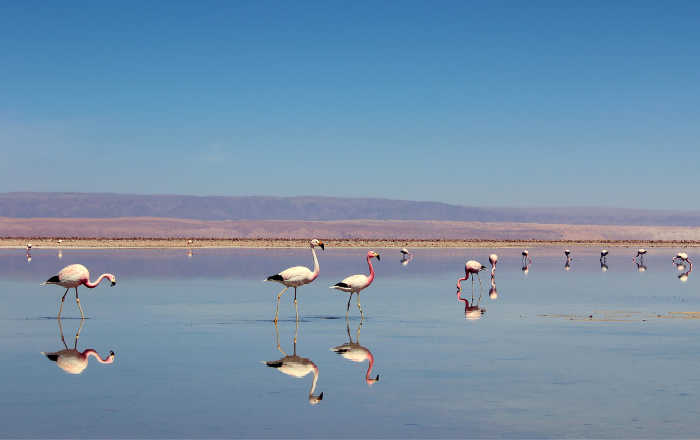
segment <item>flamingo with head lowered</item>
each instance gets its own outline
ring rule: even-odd
[[[491,254],[489,257],[489,261],[492,266],[491,277],[493,278],[495,275],[496,265],[498,260],[498,256],[495,254]]]
[[[63,303],[70,288],[75,288],[76,294],[76,301],[80,309],[81,315],[84,318],[83,312],[81,307],[77,289],[80,285],[84,285],[88,288],[94,288],[106,277],[111,283],[111,287],[117,283],[114,275],[107,273],[100,276],[94,283],[89,281],[89,272],[83,265],[77,264],[67,266],[63,269],[55,276],[46,281],[41,285],[50,284],[58,285],[67,289],[62,298],[61,306],[59,310],[58,318],[60,318]]]
[[[290,287],[294,287],[295,294],[294,299],[296,314],[298,321],[297,294],[297,287],[310,283],[316,279],[320,272],[319,264],[313,247],[318,246],[325,250],[323,242],[313,238],[309,243],[314,261],[314,272],[305,267],[298,266],[287,269],[278,274],[267,277],[264,281],[270,281],[277,282],[286,286],[285,288],[278,296],[277,312],[274,321],[276,324],[278,316],[280,299],[283,293]]]
[[[643,256],[648,252],[644,249],[639,249],[635,257],[633,257],[633,262],[636,262],[636,257],[640,257],[640,260],[643,260]]]
[[[346,314],[346,319],[348,316],[350,303],[353,293],[357,293],[358,297],[358,307],[363,319],[363,315],[360,303],[360,292],[369,286],[373,282],[375,275],[371,261],[371,259],[376,257],[379,262],[381,257],[375,252],[369,251],[366,257],[370,273],[369,277],[361,274],[348,277],[330,288],[340,290],[351,294],[348,303]]]
[[[532,263],[532,261],[530,257],[529,256],[529,252],[526,250],[525,249],[522,253],[522,258],[523,264],[525,264],[525,260],[529,260],[529,263]]]
[[[467,280],[472,273],[472,283],[474,286],[473,274],[476,274],[479,280],[481,286],[481,282],[479,274],[480,271],[486,270],[486,267],[477,261],[471,260],[466,263],[465,268],[465,277],[458,279],[457,286],[458,290],[461,290],[461,281]]]

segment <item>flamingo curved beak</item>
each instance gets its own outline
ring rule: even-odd
[[[319,242],[319,246],[320,246],[322,250],[325,250],[324,244],[321,242]]]
[[[115,284],[116,286],[116,281],[112,281],[111,284],[112,288]]]
[[[379,262],[380,260],[380,258],[379,254],[376,254],[376,257]]]

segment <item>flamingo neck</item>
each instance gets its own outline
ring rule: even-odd
[[[465,277],[459,279],[457,284],[457,288],[460,289],[461,289],[461,281],[464,281],[468,279],[469,277],[469,273],[465,266]],[[459,296],[461,301],[461,296],[460,298],[459,293],[458,291],[458,298]]]
[[[89,279],[86,281],[85,286],[88,288],[93,288],[97,286],[101,281],[103,279],[106,277],[113,277],[113,275],[111,274],[102,274],[94,283],[90,282]]]
[[[95,350],[91,349],[88,349],[83,352],[83,354],[86,358],[90,356],[91,355],[95,357],[100,363],[107,364],[112,363],[114,358],[111,355],[106,358],[101,358]]]
[[[370,274],[368,278],[368,285],[371,284],[375,276],[375,275],[372,264],[371,263],[371,259],[369,255],[367,257],[368,267],[369,265]]]
[[[314,364],[312,368],[312,369],[314,377],[313,378],[312,385],[309,394],[309,399],[312,399],[313,395],[318,379],[319,374],[318,369]]]
[[[311,245],[311,250],[314,262],[314,270],[312,274],[312,278],[311,279],[312,281],[317,278],[320,272],[320,269],[315,250],[313,245]]]

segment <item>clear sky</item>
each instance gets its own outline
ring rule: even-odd
[[[465,1],[186,1],[104,2],[0,1],[0,191],[55,191],[154,194],[375,197],[435,201],[474,206],[536,207],[589,206],[700,210],[697,191],[700,138],[700,1]]]

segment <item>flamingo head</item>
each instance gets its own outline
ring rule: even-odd
[[[375,383],[379,381],[379,375],[377,375],[375,379],[370,378],[366,379],[367,384],[370,386],[371,386]]]
[[[368,258],[374,258],[376,257],[379,262],[380,260],[380,255],[373,251],[369,251],[367,255]]]
[[[112,275],[108,277],[110,282],[111,282],[111,286],[114,286],[116,283],[116,279],[114,275]]]
[[[326,250],[325,249],[323,242],[322,242],[317,239],[312,239],[310,242],[310,243],[312,247],[319,246],[322,250]]]
[[[313,405],[315,405],[319,403],[319,402],[323,400],[323,392],[321,392],[319,396],[310,395],[309,398],[309,403]]]

